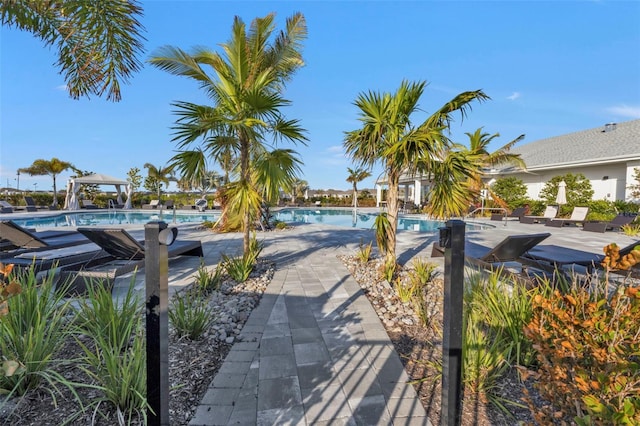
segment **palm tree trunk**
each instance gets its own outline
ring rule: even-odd
[[[246,136],[240,136],[240,143],[241,147],[240,152],[241,180],[248,182],[250,178],[249,157],[249,142],[246,138]],[[250,220],[251,214],[248,205],[243,213],[242,225],[243,231],[243,252],[246,256],[250,250]]]
[[[388,210],[387,215],[390,224],[391,230],[387,236],[388,246],[387,244],[388,249],[386,257],[387,262],[396,262],[396,236],[398,220],[398,214],[399,208],[398,203],[398,199],[399,173],[395,171],[389,171],[388,176],[388,181],[387,204]]]
[[[53,196],[52,207],[57,208],[58,205],[57,194],[56,180],[56,176],[57,175],[53,174]]]
[[[353,207],[356,208],[357,208],[357,187],[355,181],[353,184]]]

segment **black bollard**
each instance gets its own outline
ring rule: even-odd
[[[147,399],[149,404],[148,419],[148,425],[169,425],[169,389],[168,334],[168,251],[165,241],[161,244],[160,232],[168,228],[164,221],[154,221],[145,224],[145,271],[146,293],[146,340],[147,370]]]
[[[441,426],[455,426],[460,425],[461,419],[462,387],[462,342],[463,302],[465,227],[465,222],[458,220],[451,220],[446,223],[446,227],[440,229],[440,246],[445,249],[443,341],[443,365]]]

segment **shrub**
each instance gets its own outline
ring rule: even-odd
[[[500,177],[491,186],[491,190],[498,196],[507,203],[509,208],[513,209],[517,207],[523,206],[526,202],[527,187],[521,179],[514,177]]]
[[[539,363],[537,370],[530,372],[536,380],[535,385],[541,394],[550,404],[539,409],[529,401],[530,408],[535,419],[542,424],[559,419],[572,419],[581,425],[600,424],[640,424],[640,416],[640,341],[638,337],[640,320],[640,289],[620,284],[611,298],[608,293],[610,283],[606,279],[594,284],[596,288],[588,289],[576,286],[566,293],[554,292],[548,295],[538,294],[531,300],[534,312],[531,322],[525,328],[525,335],[532,341],[538,352],[537,359]],[[621,258],[616,244],[609,244],[604,250],[606,255],[603,265],[607,271],[626,270],[640,261],[640,248]]]
[[[356,254],[357,259],[362,263],[366,264],[370,259],[371,258],[372,248],[372,242],[365,246],[361,240],[359,247],[359,249]]]
[[[204,295],[206,295],[214,291],[219,289],[222,282],[223,267],[219,264],[214,271],[210,271],[206,266],[202,260],[200,265],[195,275],[195,284],[198,290]]]
[[[228,275],[237,282],[240,283],[245,282],[249,277],[255,264],[251,256],[246,255],[244,256],[232,257],[222,254],[222,263]]]
[[[559,183],[564,180],[566,184],[566,192],[567,204],[563,205],[562,214],[569,213],[574,206],[584,206],[589,204],[592,200],[594,192],[592,188],[591,183],[582,173],[574,174],[568,173],[564,175],[555,176],[546,183],[540,193],[540,198],[548,204],[556,204],[555,200],[558,190]]]
[[[10,272],[7,277],[9,282],[18,282],[21,289],[20,293],[12,293],[12,297],[4,299],[4,315],[0,315],[0,352],[3,362],[0,374],[0,393],[22,395],[29,390],[37,388],[43,380],[48,383],[45,389],[49,392],[55,401],[58,385],[62,385],[73,391],[73,385],[54,370],[54,356],[61,348],[69,331],[68,321],[66,317],[69,310],[69,302],[65,302],[60,294],[54,291],[53,274],[49,275],[41,281],[37,278],[35,269],[32,265],[28,270]]]
[[[130,420],[136,414],[146,419],[148,404],[146,397],[146,350],[144,332],[142,325],[143,304],[134,292],[135,277],[133,278],[126,294],[122,299],[114,299],[108,287],[97,283],[88,287],[88,298],[80,300],[76,318],[76,330],[79,335],[86,335],[90,342],[75,338],[84,353],[81,367],[86,374],[93,379],[93,386],[103,391],[104,397],[90,401],[98,414],[101,402],[108,402],[114,405],[120,413],[128,416]]]
[[[398,266],[396,262],[392,260],[386,260],[380,267],[379,272],[380,276],[384,279],[389,283],[392,283]]]
[[[421,287],[425,285],[429,282],[433,280],[436,275],[437,264],[430,262],[423,258],[415,258],[412,263],[412,268],[409,272],[409,278],[412,283],[417,286]]]
[[[201,293],[193,291],[188,291],[183,295],[175,295],[168,312],[169,319],[174,328],[177,337],[192,340],[199,340],[215,319],[212,309],[208,305],[208,300],[202,297]]]
[[[628,224],[621,226],[621,230],[625,235],[630,236],[636,236],[640,235],[640,223],[636,224],[637,223],[630,223],[632,224]]]
[[[415,296],[415,294],[417,287],[408,283],[404,283],[400,277],[395,279],[394,288],[398,297],[402,303],[407,303],[411,301]]]

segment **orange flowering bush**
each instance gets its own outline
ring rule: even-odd
[[[0,263],[0,316],[7,314],[8,310],[7,304],[7,300],[12,296],[21,293],[21,286],[14,280],[10,279],[13,266],[12,264],[2,265],[4,264]]]
[[[564,295],[557,291],[548,296],[538,295],[532,300],[533,314],[532,320],[525,328],[524,333],[532,342],[537,352],[538,368],[534,371],[523,371],[525,377],[532,374],[536,380],[536,387],[549,404],[544,407],[529,406],[536,420],[542,424],[558,422],[574,421],[581,425],[640,424],[640,290],[635,287],[620,285],[609,299],[605,293],[576,288]],[[635,255],[630,255],[620,258],[617,248],[610,245],[604,248],[607,257],[602,266],[613,269],[627,269],[637,263]]]

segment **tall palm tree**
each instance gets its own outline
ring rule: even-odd
[[[32,176],[50,175],[53,179],[53,196],[52,207],[56,208],[58,205],[57,195],[56,176],[62,172],[70,168],[75,168],[71,163],[54,158],[50,160],[38,159],[33,162],[31,166],[25,168],[21,168],[17,171],[26,173]]]
[[[297,198],[302,197],[304,196],[305,192],[309,189],[309,185],[307,181],[302,179],[296,179],[293,184],[291,192],[293,199],[294,202],[296,202]]]
[[[150,163],[145,163],[143,167],[148,169],[148,177],[154,184],[157,191],[158,200],[162,199],[161,198],[162,190],[162,184],[164,184],[168,187],[170,181],[174,181],[176,180],[173,174],[174,165],[170,165],[162,167],[157,167]]]
[[[266,138],[271,137],[276,141],[304,142],[306,138],[297,120],[287,120],[280,109],[290,104],[282,95],[285,84],[304,63],[300,52],[302,43],[307,33],[306,22],[302,14],[296,13],[286,20],[286,29],[279,32],[271,42],[275,30],[274,13],[253,20],[248,31],[243,21],[235,16],[230,40],[221,45],[222,53],[203,48],[197,48],[190,54],[177,47],[165,46],[153,54],[150,60],[151,64],[172,74],[194,79],[212,101],[212,105],[201,105],[180,101],[173,104],[178,118],[174,127],[174,139],[180,151],[193,153],[183,157],[182,161],[188,161],[184,169],[196,176],[206,163],[206,156],[217,160],[226,150],[231,150],[238,159],[238,181],[230,183],[228,190],[230,194],[228,206],[242,217],[243,245],[246,254],[250,249],[250,231],[251,217],[259,212],[261,194],[255,180],[261,173],[252,173],[252,164],[269,150]],[[281,159],[292,151],[282,151],[276,155]],[[187,149],[194,143],[198,145],[197,149]],[[203,67],[210,68],[212,75],[208,74]],[[268,184],[269,191],[273,190],[273,184]]]
[[[357,209],[357,184],[363,180],[371,176],[370,172],[364,169],[358,168],[355,169],[347,168],[349,175],[346,180],[347,182],[351,182],[353,186],[353,207]]]
[[[360,110],[361,128],[346,133],[344,144],[347,154],[358,164],[369,168],[377,162],[381,162],[388,180],[387,215],[389,224],[385,227],[386,255],[388,261],[395,261],[396,233],[399,207],[398,202],[398,188],[400,176],[403,172],[412,173],[421,172],[429,174],[436,170],[436,166],[442,162],[443,154],[452,143],[445,134],[450,128],[453,112],[459,111],[464,119],[472,101],[483,101],[489,98],[480,90],[460,93],[421,123],[417,125],[412,124],[411,115],[418,110],[418,102],[427,83],[403,81],[395,94],[370,92],[360,94],[354,103]]]
[[[106,91],[108,100],[118,101],[121,99],[120,86],[121,82],[127,82],[131,75],[140,69],[141,63],[137,57],[143,50],[143,28],[138,19],[142,14],[142,8],[136,0],[127,1],[115,0],[85,1],[50,0],[48,1],[0,1],[0,19],[3,26],[14,27],[29,32],[43,41],[46,46],[55,46],[58,52],[58,60],[57,65],[64,77],[70,96],[75,99],[93,94],[101,97]]]
[[[470,145],[467,151],[469,154],[477,156],[481,168],[486,169],[504,165],[512,165],[522,169],[526,169],[526,165],[519,154],[514,154],[509,151],[514,145],[524,139],[524,133],[503,146],[492,152],[489,152],[488,147],[491,142],[501,134],[497,133],[491,135],[482,132],[482,128],[478,128],[474,133],[465,133],[469,139]],[[507,205],[501,198],[491,191],[490,188],[482,182],[483,173],[481,172],[475,173],[469,178],[470,189],[477,195],[482,189],[488,189],[490,197],[503,207]]]

